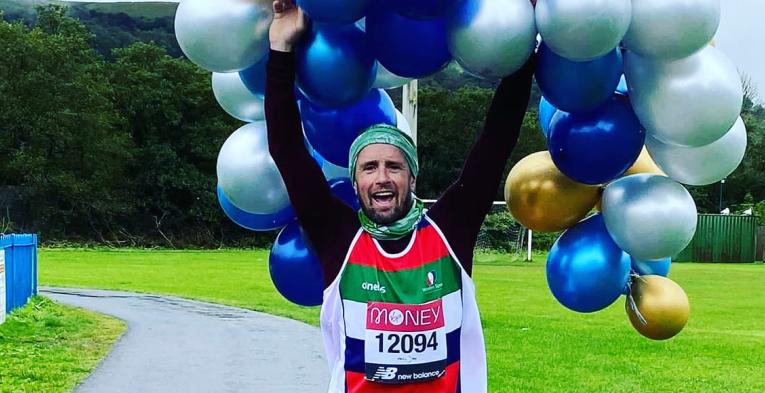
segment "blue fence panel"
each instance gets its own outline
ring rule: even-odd
[[[0,237],[0,249],[5,250],[6,290],[6,312],[8,313],[25,305],[30,297],[37,294],[37,235],[33,234],[13,234]]]

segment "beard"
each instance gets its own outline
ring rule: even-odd
[[[388,225],[392,224],[406,216],[413,204],[412,193],[407,190],[405,200],[394,208],[392,212],[384,214],[378,212],[361,202],[361,208],[364,214],[375,223],[381,225]]]

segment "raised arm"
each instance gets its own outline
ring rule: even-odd
[[[268,133],[269,150],[283,178],[293,207],[302,226],[315,248],[322,263],[326,283],[331,282],[339,270],[343,259],[336,256],[338,248],[346,247],[353,235],[355,228],[352,224],[356,218],[355,212],[333,196],[326,180],[319,166],[311,156],[305,146],[299,110],[295,99],[294,86],[296,71],[296,62],[292,47],[297,41],[302,33],[305,23],[303,13],[288,1],[274,1],[275,19],[271,29],[271,48],[267,71],[265,110]]]
[[[528,103],[535,62],[533,58],[523,68],[514,74],[503,79],[496,91],[486,117],[483,131],[471,149],[460,176],[431,208],[429,214],[440,227],[449,240],[454,251],[469,273],[472,272],[472,254],[482,222],[490,210],[502,177],[505,165],[517,142]]]

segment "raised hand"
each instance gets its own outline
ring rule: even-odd
[[[306,28],[307,23],[307,19],[304,13],[294,2],[294,0],[275,0],[273,3],[274,19],[270,28],[269,36],[271,49],[284,52],[290,52],[301,37]]]

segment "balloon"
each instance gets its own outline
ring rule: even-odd
[[[265,119],[263,99],[251,93],[245,86],[238,73],[212,73],[212,89],[217,101],[226,112],[233,117],[246,122],[251,122]]]
[[[328,23],[351,23],[360,19],[364,16],[369,0],[298,0],[296,4],[305,11],[312,21]]]
[[[689,318],[690,308],[688,297],[679,285],[667,278],[655,275],[646,275],[633,281],[630,296],[627,300],[625,307],[631,323],[636,330],[645,337],[655,340],[665,340],[673,337],[683,330]],[[634,300],[634,304],[642,317],[643,321],[637,315],[630,302],[630,298]]]
[[[629,279],[630,267],[630,257],[615,244],[607,232],[601,215],[595,215],[566,231],[554,244],[548,256],[546,272],[548,285],[556,299],[564,306],[574,311],[585,313],[598,311],[609,306],[623,293]]]
[[[665,144],[650,136],[645,140],[648,150],[659,166],[673,179],[684,184],[697,186],[713,184],[725,178],[733,172],[742,161],[746,151],[747,143],[747,132],[743,121],[740,117],[731,130],[720,139],[705,146],[697,147],[687,147]]]
[[[719,25],[721,12],[720,0],[686,0],[678,1],[656,0],[633,0],[632,5],[632,21],[623,41],[627,48],[643,56],[672,60],[683,58],[691,55],[708,44],[715,34]]]
[[[373,89],[362,100],[350,106],[333,109],[324,108],[303,99],[298,100],[306,136],[312,147],[325,159],[336,165],[347,167],[350,146],[359,134],[372,125],[383,123],[391,125],[396,125],[396,109],[391,99],[385,91],[380,89]]]
[[[546,99],[553,105],[559,109],[568,112],[589,112],[602,105],[611,98],[618,85],[622,71],[622,57],[619,49],[615,49],[604,56],[590,61],[575,62],[564,58],[556,54],[543,42],[538,51],[538,65],[536,75],[536,80]]]
[[[232,204],[219,185],[217,188],[217,194],[220,206],[226,215],[235,223],[247,229],[255,231],[268,231],[278,229],[297,219],[291,205],[273,214],[259,214],[249,213],[240,209]]]
[[[269,56],[267,54],[265,57],[250,67],[244,70],[239,72],[242,81],[249,91],[263,99],[265,95],[266,73],[268,60]]]
[[[426,20],[415,20],[397,14],[381,2],[376,2],[369,12],[366,19],[367,37],[378,61],[387,69],[396,75],[411,78],[421,78],[432,74],[444,68],[451,60],[447,39],[446,24],[444,19]],[[405,0],[414,4],[415,1]]]
[[[573,113],[557,112],[553,119],[548,143],[552,158],[556,165],[565,175],[579,182],[591,185],[605,183],[620,176],[635,163],[644,144],[645,133],[629,105],[623,99],[615,97],[593,112],[583,113]]]
[[[671,258],[664,259],[655,261],[639,261],[632,257],[631,264],[632,270],[638,274],[642,276],[647,275],[657,275],[665,277],[669,274],[671,263]]]
[[[535,231],[546,232],[561,231],[574,225],[584,218],[592,209],[600,198],[599,187],[586,185],[572,181],[560,172],[555,166],[548,152],[544,151],[529,155],[517,163],[509,173],[505,186],[505,196],[509,210],[515,219],[526,227]]]
[[[289,206],[290,202],[287,193],[286,187],[268,149],[266,124],[263,120],[242,126],[228,138],[222,147],[217,160],[217,173],[219,185],[232,204],[249,213],[264,214],[273,214]]]
[[[408,83],[412,78],[401,77],[392,73],[383,66],[377,61],[377,75],[374,83],[372,88],[390,89],[400,87]]]
[[[261,2],[246,0],[182,0],[177,9],[175,19],[175,31],[179,45],[188,58],[197,65],[210,71],[222,73],[240,71],[252,65],[267,54],[269,49],[268,33],[273,14],[270,2]]]
[[[539,108],[538,112],[540,125],[545,138],[549,138],[550,125],[553,117],[558,110],[555,106],[553,106],[543,95],[540,100]]]
[[[657,260],[675,256],[683,250],[691,241],[696,230],[697,220],[697,209],[692,197],[684,187],[667,177],[647,174],[639,174],[625,177],[610,183],[606,188],[603,195],[603,214],[607,227],[615,242],[626,252],[638,260]]]
[[[570,60],[581,61],[591,60],[607,54],[616,48],[629,28],[632,13],[631,0],[578,0],[574,1],[558,0],[537,0],[536,7],[536,21],[537,27],[543,39],[555,53]]]
[[[452,55],[465,70],[480,77],[488,79],[499,79],[509,75],[520,69],[526,62],[535,49],[537,33],[534,18],[534,8],[528,0],[463,0],[451,11],[448,23],[449,47]]]
[[[625,176],[644,173],[666,176],[666,175],[656,164],[649,154],[648,150],[644,146],[639,157],[632,167],[625,172]],[[649,137],[647,137],[645,142],[647,142]]]
[[[269,259],[269,270],[272,281],[280,294],[293,303],[304,306],[317,306],[322,304],[324,284],[320,261],[296,220],[281,231],[272,247]]]
[[[303,44],[297,48],[297,84],[308,99],[317,104],[326,107],[340,107],[349,105],[357,101],[369,92],[376,75],[375,62],[363,31],[354,25],[315,25]]]
[[[412,138],[416,144],[416,139],[412,131],[408,121],[405,117],[402,112],[396,110],[396,127]]]
[[[319,165],[326,179],[329,181],[336,179],[341,179],[348,178],[350,175],[348,168],[338,166],[333,164],[326,160],[317,152],[313,149],[311,149],[311,154],[314,159]]]
[[[329,182],[331,190],[334,196],[341,200],[344,203],[356,211],[360,210],[360,203],[357,195],[354,189],[350,178],[340,178],[338,179],[334,179]]]
[[[632,104],[639,119],[649,134],[666,143],[695,147],[707,145],[721,138],[733,125],[741,112],[743,100],[743,89],[735,65],[719,50],[711,46],[687,58],[675,61],[650,60],[628,51],[625,57],[625,73],[629,87]]]
[[[408,17],[418,19],[430,19],[439,17],[444,15],[459,0],[386,0],[391,8],[395,10],[396,12]]]

